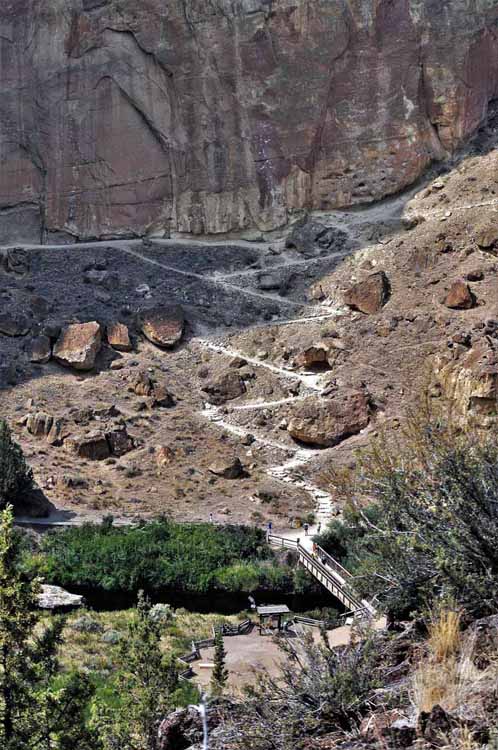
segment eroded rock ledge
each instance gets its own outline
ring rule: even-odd
[[[339,3],[322,0],[157,0],[59,0],[49,3],[14,0],[0,7],[2,115],[0,123],[0,242],[104,238],[170,232],[201,234],[270,230],[283,225],[300,209],[327,209],[372,201],[395,192],[414,181],[432,160],[445,157],[469,137],[486,117],[488,103],[497,95],[498,42],[495,31],[498,9],[495,0],[453,0],[452,4],[433,0],[345,0]]]

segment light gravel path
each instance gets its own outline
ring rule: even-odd
[[[293,370],[278,367],[264,360],[249,356],[242,351],[203,339],[196,339],[196,342],[202,347],[206,349],[232,358],[239,357],[244,359],[249,363],[255,366],[261,367],[281,377],[301,382],[311,390],[321,392],[323,389],[322,376],[318,375],[301,373]]]

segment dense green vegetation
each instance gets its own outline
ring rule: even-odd
[[[172,709],[184,702],[185,696],[195,700],[196,694],[195,688],[189,684],[180,687],[178,670],[175,658],[165,658],[160,648],[163,631],[162,623],[151,616],[151,604],[140,594],[135,618],[129,623],[127,635],[120,644],[121,668],[107,700],[95,700],[91,726],[101,742],[102,750],[161,750],[160,730],[161,723]]]
[[[25,499],[25,495],[31,491],[33,486],[33,477],[32,472],[26,463],[21,449],[19,445],[13,441],[10,429],[5,420],[0,420],[0,509],[5,508],[7,504],[11,503],[15,507],[18,502]]]
[[[118,528],[107,522],[99,526],[89,525],[48,534],[43,541],[41,552],[36,561],[40,571],[48,582],[70,587],[85,587],[108,592],[132,593],[144,588],[147,592],[170,591],[200,594],[212,591],[248,592],[266,588],[285,593],[303,590],[303,577],[293,571],[295,567],[276,563],[275,556],[265,543],[264,533],[259,529],[237,526],[216,526],[212,524],[180,524],[167,520],[159,520],[139,527]]]
[[[20,538],[13,530],[13,515],[11,507],[3,511],[0,520],[0,747],[4,750],[65,750],[71,747],[87,750],[94,747],[92,733],[86,723],[84,716],[93,689],[87,676],[76,672],[60,676],[57,655],[63,624],[61,619],[55,617],[40,631],[40,614],[35,605],[39,587],[38,581],[27,576],[19,566],[21,553]]]
[[[356,588],[367,597],[376,596],[382,607],[396,618],[422,611],[435,600],[448,599],[458,603],[474,616],[482,616],[495,612],[498,595],[498,445],[493,437],[464,432],[455,427],[450,420],[431,416],[424,419],[422,413],[409,423],[401,445],[383,436],[369,451],[360,456],[356,473],[349,481],[350,507],[342,522],[334,522],[320,538],[320,543],[345,562],[356,576]],[[365,498],[370,502],[365,511]]]

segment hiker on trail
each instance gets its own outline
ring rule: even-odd
[[[213,523],[213,515],[211,512],[209,515],[209,523]]]
[[[307,524],[306,522],[304,525],[305,536],[308,536],[309,526],[308,522]]]
[[[317,534],[320,534],[321,530],[321,520],[318,524],[317,529]]]
[[[272,532],[272,523],[270,520],[268,523],[268,533],[271,534]]]

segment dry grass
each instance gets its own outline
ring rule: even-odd
[[[479,671],[474,664],[475,634],[462,638],[461,630],[461,613],[455,610],[441,610],[429,626],[428,655],[419,665],[414,674],[412,686],[412,701],[418,713],[431,710],[434,706],[439,704],[446,710],[451,711],[463,705],[479,692],[480,685],[490,677],[488,671]]]
[[[437,663],[443,662],[455,655],[459,652],[461,645],[461,611],[450,609],[452,610],[442,610],[439,615],[433,618],[429,626],[429,638],[428,643],[432,659]]]
[[[482,745],[478,745],[474,739],[473,734],[470,728],[464,727],[460,732],[458,737],[453,739],[451,744],[441,750],[478,750]]]
[[[115,643],[106,641],[106,635],[113,631],[121,638],[126,634],[128,626],[134,615],[134,609],[107,612],[97,612],[80,610],[69,617],[63,632],[63,640],[59,653],[61,665],[64,670],[80,669],[105,676],[116,672],[120,666],[120,657],[119,641]],[[245,614],[224,617],[219,615],[191,613],[183,609],[178,609],[172,622],[164,626],[164,633],[161,646],[165,654],[177,654],[190,650],[191,639],[199,640],[211,636],[213,626],[223,622],[237,623],[246,618]],[[95,631],[91,632],[73,628],[73,623],[84,616],[88,616],[96,625]]]

